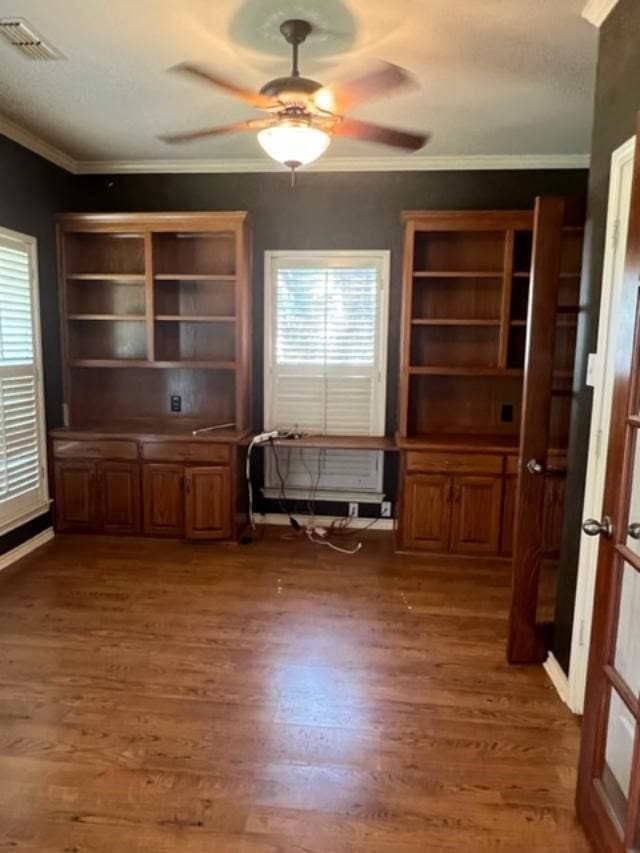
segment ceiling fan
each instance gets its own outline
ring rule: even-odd
[[[186,62],[175,66],[172,70],[188,74],[210,84],[256,108],[267,112],[268,116],[223,126],[165,135],[160,138],[169,143],[183,143],[202,138],[245,131],[256,131],[259,143],[269,156],[291,169],[293,178],[296,168],[316,160],[327,148],[333,136],[363,140],[412,151],[423,148],[430,135],[405,131],[347,117],[344,113],[367,100],[384,95],[412,82],[410,74],[399,66],[383,62],[359,77],[328,87],[300,75],[298,60],[299,47],[313,31],[312,25],[305,20],[291,19],[283,22],[279,28],[285,39],[292,47],[292,70],[290,76],[270,80],[257,92],[235,83],[200,65]]]

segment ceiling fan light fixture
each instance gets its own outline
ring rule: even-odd
[[[257,135],[258,141],[265,152],[274,160],[292,169],[311,163],[320,157],[327,149],[331,140],[330,134],[324,130],[312,126],[305,121],[290,120],[278,123],[262,130]]]

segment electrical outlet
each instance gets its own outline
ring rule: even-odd
[[[350,502],[349,504],[348,513],[349,517],[354,518],[358,517],[359,511],[359,506],[357,502]]]
[[[381,501],[381,518],[390,518],[392,513],[392,505],[390,501]]]
[[[513,404],[502,404],[501,409],[501,422],[508,423],[513,422]]]
[[[180,395],[171,395],[170,400],[170,408],[171,412],[177,413],[181,412],[182,408],[182,401]]]

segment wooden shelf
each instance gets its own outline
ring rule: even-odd
[[[412,325],[419,326],[443,326],[498,327],[502,324],[499,318],[494,319],[476,318],[415,318],[411,320]]]
[[[503,270],[495,271],[413,271],[414,278],[423,278],[427,279],[432,278],[489,278],[493,279],[498,278],[502,278],[503,274]]]
[[[408,372],[412,375],[471,376],[502,377],[519,377],[523,375],[524,371],[519,368],[504,368],[496,366],[479,366],[411,366]]]
[[[519,435],[515,434],[449,433],[430,433],[422,435],[411,436],[404,438],[396,435],[396,443],[399,449],[406,450],[434,449],[439,450],[464,450],[490,452],[516,452],[519,447]]]
[[[157,274],[153,276],[155,281],[202,281],[235,282],[236,278],[235,274],[205,274],[183,273],[173,273],[169,274]]]
[[[145,274],[105,273],[76,273],[74,274],[67,274],[66,278],[70,280],[85,281],[93,282],[106,280],[116,282],[123,284],[135,284],[137,285],[145,283]]]
[[[511,320],[510,322],[510,326],[515,327],[526,327],[527,323],[526,320],[521,320],[517,319],[515,320]]]
[[[365,450],[394,451],[398,449],[394,440],[390,437],[362,436],[310,435],[297,438],[281,438],[272,440],[275,446],[288,448],[354,450]]]
[[[166,361],[155,361],[149,364],[151,367],[162,368],[183,368],[187,369],[196,368],[201,369],[222,370],[235,371],[237,366],[235,361],[196,360],[174,360],[170,361]]]
[[[133,359],[70,359],[69,362],[70,367],[95,368],[147,368],[155,366],[147,360]]]
[[[235,316],[225,315],[177,314],[156,314],[154,320],[161,322],[204,322],[217,323],[221,322],[228,323],[233,323],[237,320]]]
[[[145,315],[135,314],[69,314],[67,319],[75,321],[126,321],[145,322],[146,318]]]
[[[513,273],[513,278],[525,279],[529,279],[531,275],[532,274],[528,271],[517,271]]]
[[[236,370],[236,362],[229,362],[205,360],[193,361],[152,361],[136,359],[74,359],[69,362],[71,367],[96,368],[141,368],[145,369],[192,368],[197,368],[217,370]]]

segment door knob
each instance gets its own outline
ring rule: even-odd
[[[585,520],[582,525],[582,528],[585,533],[590,536],[595,536],[602,535],[608,538],[613,534],[613,527],[611,519],[605,515],[601,521],[592,518]]]
[[[533,458],[526,463],[526,467],[529,472],[533,474],[541,474],[544,470],[544,466]]]
[[[640,523],[631,523],[628,527],[627,532],[629,537],[637,540],[640,539]]]

